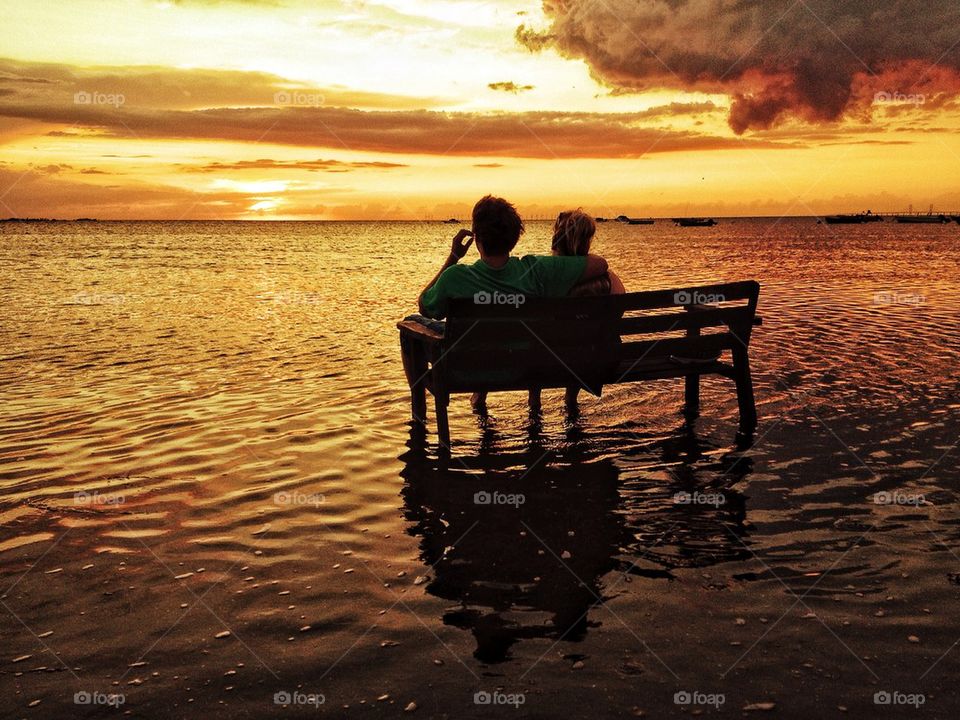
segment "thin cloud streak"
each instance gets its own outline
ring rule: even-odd
[[[647,154],[728,149],[790,147],[787,143],[716,136],[689,131],[636,125],[632,115],[546,112],[484,114],[419,111],[394,111],[372,112],[342,108],[221,108],[189,111],[119,108],[97,105],[66,106],[0,104],[0,116],[81,127],[99,132],[102,137],[130,138],[227,140],[382,153],[535,158],[640,158]]]

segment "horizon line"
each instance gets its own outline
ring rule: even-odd
[[[19,222],[146,222],[166,223],[185,222],[267,222],[283,223],[356,222],[360,223],[393,222],[455,224],[467,224],[468,221],[449,222],[450,219],[426,218],[419,219],[401,218],[319,218],[315,219],[299,218],[112,218],[88,218],[7,217],[0,219],[0,223]],[[643,219],[663,220],[671,221],[675,218],[709,218],[729,220],[746,219],[821,219],[834,216],[861,215],[866,213],[836,213],[785,215],[772,214],[766,215],[693,215],[643,216]],[[960,216],[960,211],[908,211],[870,212],[872,216],[883,217],[906,216]],[[553,218],[540,217],[539,213],[524,222],[552,222]],[[616,218],[603,218],[611,222],[618,222]]]

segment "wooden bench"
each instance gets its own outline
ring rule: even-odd
[[[699,414],[700,375],[717,374],[735,381],[742,434],[753,434],[757,420],[748,351],[752,328],[762,322],[756,314],[760,285],[752,281],[594,297],[544,299],[532,297],[521,304],[478,304],[472,299],[452,300],[444,334],[439,334],[412,320],[398,323],[403,361],[411,392],[413,419],[426,424],[426,390],[434,394],[439,441],[449,448],[448,404],[451,393],[495,392],[578,386],[598,395],[605,384],[685,377],[685,412],[690,418]]]

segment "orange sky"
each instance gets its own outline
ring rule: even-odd
[[[788,13],[758,19],[756,32],[738,18],[704,16],[706,1],[688,0],[667,20],[652,15],[663,0],[613,0],[597,15],[597,3],[482,0],[272,0],[250,1],[49,0],[7,6],[0,63],[0,216],[178,219],[182,218],[351,219],[463,217],[476,198],[489,192],[507,196],[528,213],[546,214],[567,206],[583,206],[598,215],[793,214],[920,208],[960,209],[960,117],[951,36],[960,42],[960,24],[950,17],[933,18],[926,45],[859,43],[856,14],[833,17],[825,0],[783,6]],[[724,43],[713,36],[735,29]]]

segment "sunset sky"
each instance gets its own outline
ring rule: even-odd
[[[505,195],[530,215],[580,205],[599,215],[772,215],[917,208],[960,210],[960,6],[915,0],[832,1],[720,0],[279,0],[86,0],[2,1],[4,23],[0,68],[0,216],[178,219],[373,219],[463,217],[476,198],[489,192]]]

